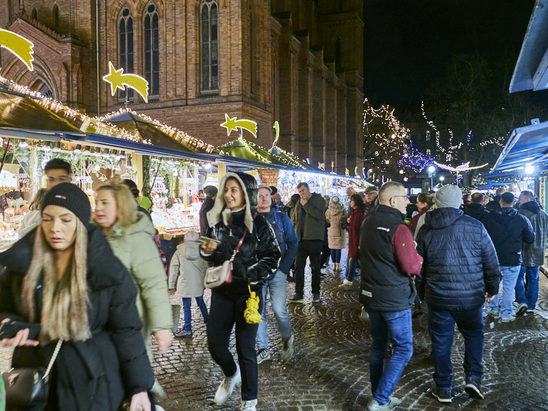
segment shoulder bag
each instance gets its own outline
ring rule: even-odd
[[[246,227],[244,234],[235,248],[231,258],[225,261],[222,265],[208,268],[205,275],[204,280],[204,287],[209,288],[215,288],[225,283],[232,283],[232,264],[240,248],[244,241],[246,235],[248,231]]]
[[[63,340],[59,339],[46,369],[40,368],[13,368],[3,373],[2,376],[5,388],[6,400],[6,409],[13,409],[28,408],[34,410],[42,410],[46,408],[49,391],[49,376],[54,363],[60,350]]]

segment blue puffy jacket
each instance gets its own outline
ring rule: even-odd
[[[422,277],[425,287],[424,293],[427,304],[435,310],[469,310],[479,308],[485,301],[485,292],[492,294],[497,294],[500,280],[500,272],[496,252],[492,242],[484,226],[476,219],[466,215],[461,210],[449,207],[436,209],[425,214],[425,223],[420,229],[417,239],[417,251],[424,257]]]

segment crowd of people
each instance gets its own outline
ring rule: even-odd
[[[255,411],[258,400],[258,364],[271,359],[265,303],[269,300],[281,340],[281,361],[290,361],[296,344],[286,303],[304,304],[305,266],[310,263],[312,304],[321,303],[322,268],[331,263],[331,271],[342,278],[342,290],[359,289],[359,298],[368,319],[372,339],[369,364],[372,396],[368,410],[395,409],[401,401],[391,395],[413,353],[413,318],[426,305],[434,366],[432,395],[441,403],[452,402],[452,374],[451,353],[455,323],[465,339],[465,391],[474,399],[484,399],[481,387],[484,316],[488,315],[506,323],[527,312],[534,314],[538,297],[539,267],[543,264],[548,232],[548,217],[531,191],[523,191],[516,200],[513,193],[501,191],[490,201],[480,192],[465,196],[457,185],[444,185],[435,194],[421,193],[412,204],[403,184],[391,181],[378,188],[370,186],[361,194],[348,187],[349,209],[345,209],[342,198],[313,193],[304,181],[285,205],[274,187],[260,184],[247,173],[228,172],[217,187],[206,186],[200,214],[200,231],[187,231],[166,269],[149,214],[137,204],[138,188],[131,180],[113,180],[96,188],[94,212],[85,193],[72,183],[70,164],[55,158],[46,165],[47,188],[39,192],[24,225],[23,237],[0,257],[4,271],[0,279],[0,337],[3,345],[16,347],[12,367],[38,367],[54,359],[45,409],[118,408],[125,401],[130,410],[153,410],[156,399],[166,396],[151,370],[153,336],[160,355],[169,349],[174,338],[193,338],[191,306],[194,297],[206,326],[209,352],[224,374],[214,397],[215,404],[224,405],[236,387],[241,384],[241,410]],[[224,271],[226,280],[212,289],[209,309],[203,297],[209,274]],[[261,323],[249,319],[249,301],[257,294]],[[228,345],[234,329],[237,357],[236,361]],[[288,280],[294,276],[294,294],[287,298]],[[342,250],[349,249],[344,274],[341,266]],[[182,305],[183,327],[179,326]]]

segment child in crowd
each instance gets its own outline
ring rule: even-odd
[[[200,257],[199,244],[197,241],[199,234],[194,231],[188,231],[184,237],[184,242],[178,246],[172,258],[170,265],[168,283],[169,287],[174,318],[174,327],[176,328],[179,322],[181,303],[182,299],[183,307],[184,325],[182,330],[175,331],[175,337],[182,338],[192,338],[191,313],[191,299],[195,298],[204,320],[207,324],[208,315],[208,311],[203,299],[204,287],[204,278],[208,263]]]

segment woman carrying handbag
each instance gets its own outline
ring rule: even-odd
[[[72,183],[62,183],[49,190],[41,206],[42,219],[40,225],[0,255],[0,264],[8,267],[0,281],[0,317],[2,321],[2,345],[15,347],[12,364],[15,369],[21,368],[42,370],[52,363],[51,372],[45,386],[45,402],[37,405],[29,397],[29,404],[35,409],[58,410],[117,410],[125,398],[130,400],[130,410],[151,410],[151,404],[147,392],[152,386],[154,379],[140,331],[141,326],[135,302],[136,289],[129,274],[122,264],[113,254],[101,231],[90,224],[90,203],[85,193]],[[7,388],[7,408],[12,409],[9,401],[21,399],[11,397]],[[17,380],[8,377],[8,384],[17,385]]]
[[[241,410],[251,411],[256,409],[258,385],[258,374],[256,358],[255,343],[258,325],[248,323],[244,318],[246,302],[250,296],[250,290],[257,292],[261,290],[263,281],[277,269],[281,253],[273,230],[267,221],[256,213],[258,190],[256,179],[246,173],[227,173],[222,179],[214,207],[207,213],[209,229],[206,236],[213,240],[202,242],[200,247],[202,256],[216,267],[221,266],[227,261],[233,259],[230,283],[226,282],[212,289],[211,306],[207,325],[208,347],[213,358],[220,366],[225,376],[215,395],[215,403],[220,405],[225,403],[236,385],[242,382],[241,397]],[[234,323],[238,358],[238,365],[229,350],[229,339]]]

